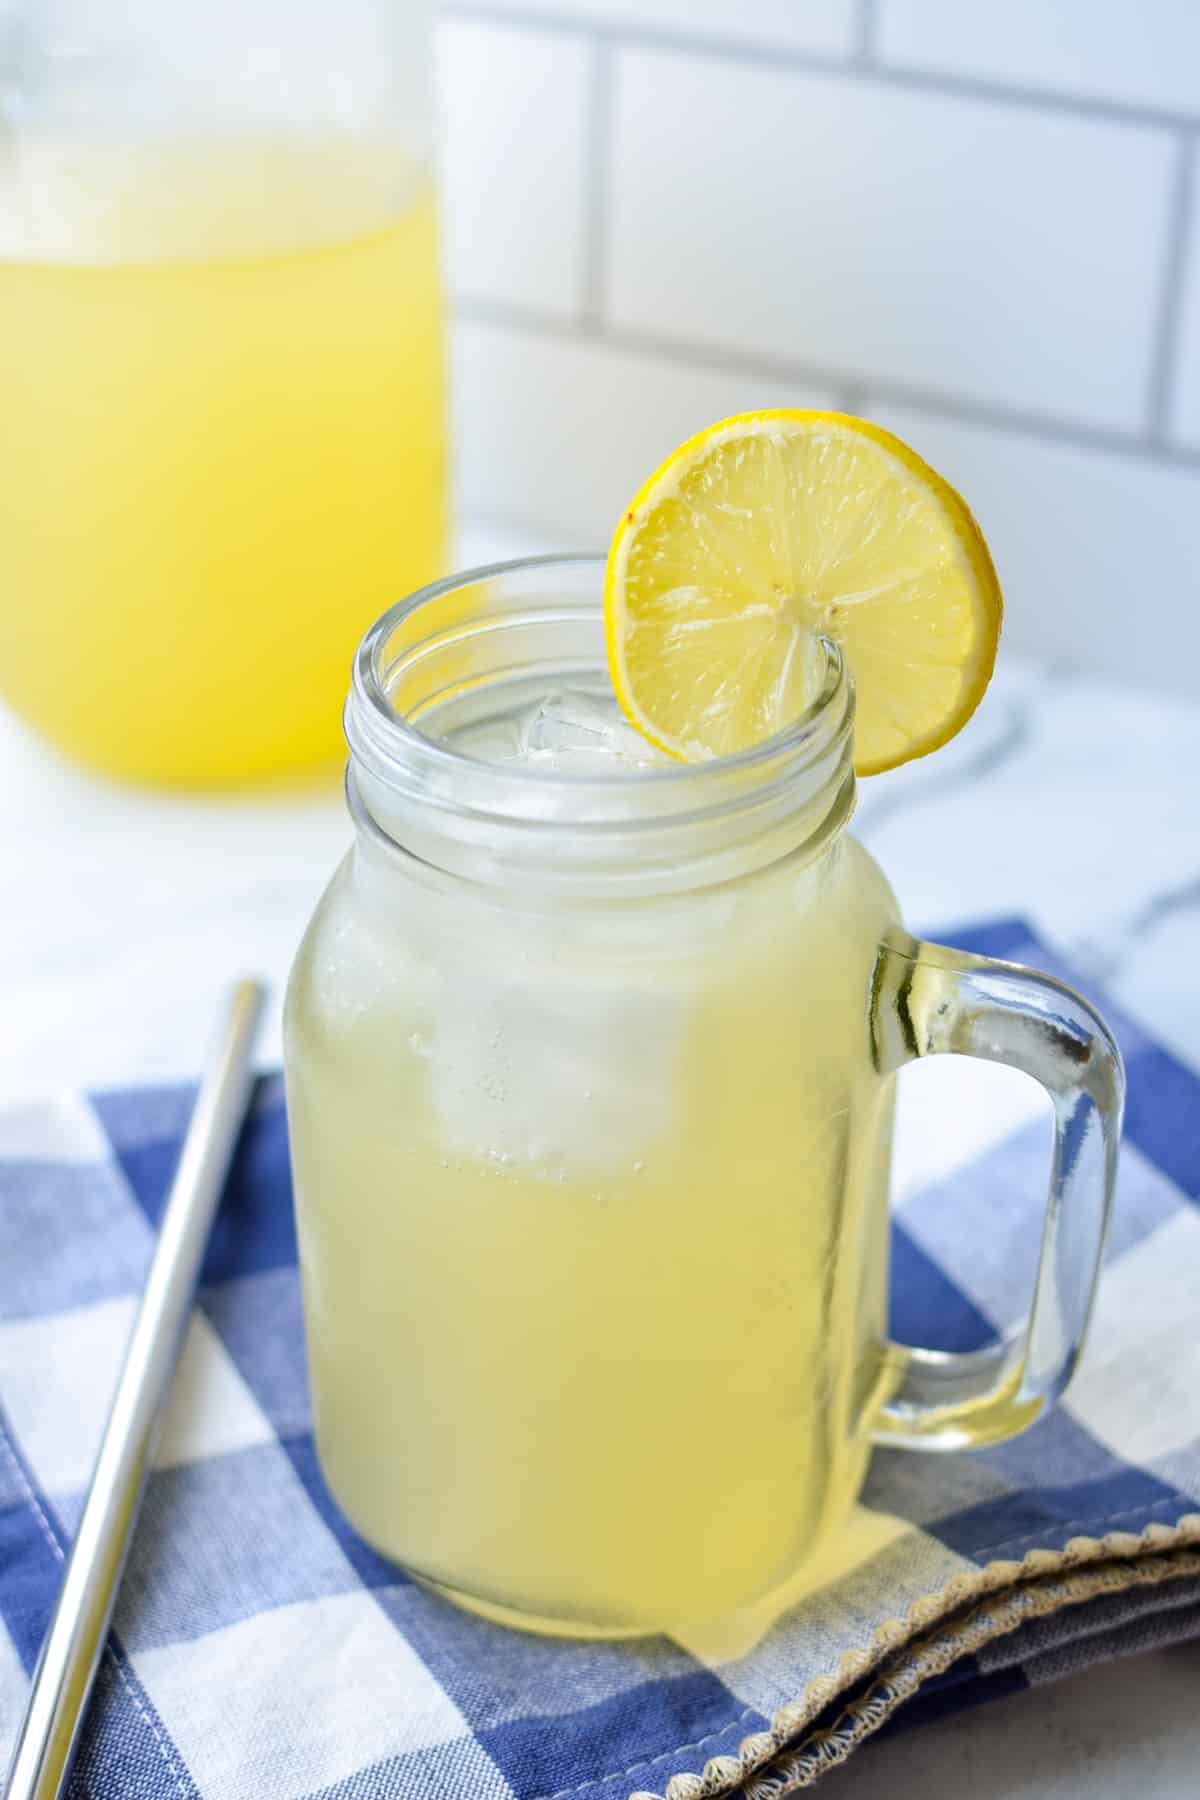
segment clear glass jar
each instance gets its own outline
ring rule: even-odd
[[[763,747],[720,763],[568,772],[513,760],[518,720],[555,689],[607,693],[597,560],[543,559],[446,582],[386,614],[361,645],[346,715],[356,844],[320,904],[294,965],[285,1018],[288,1097],[318,1450],[333,1493],[366,1539],[457,1600],[515,1624],[588,1633],[645,1632],[729,1612],[806,1570],[817,1581],[877,1440],[933,1447],[992,1441],[1024,1427],[1059,1390],[1079,1349],[1103,1233],[1120,1112],[1121,1068],[1107,1031],[1083,1003],[1047,978],[916,943],[904,934],[885,877],[845,829],[853,805],[852,690],[831,647],[820,694],[798,725]],[[894,1068],[911,1056],[947,1049],[1012,1061],[1048,1083],[1076,1150],[1056,1168],[1047,1253],[1029,1332],[994,1355],[946,1358],[886,1341],[888,1163]]]
[[[0,694],[38,730],[79,760],[116,775],[183,784],[241,784],[339,761],[337,712],[354,644],[392,598],[444,571],[446,498],[441,305],[431,167],[430,0],[346,0],[310,7],[283,0],[123,0],[0,0],[0,630]]]

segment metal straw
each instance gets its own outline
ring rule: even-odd
[[[150,1464],[166,1394],[170,1386],[210,1230],[249,1099],[252,1077],[251,1053],[266,991],[259,983],[245,979],[231,991],[193,1111],[78,1528],[34,1675],[4,1794],[6,1800],[56,1800],[63,1791],[103,1647]]]

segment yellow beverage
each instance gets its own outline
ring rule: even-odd
[[[475,571],[399,602],[363,638],[346,713],[354,845],[317,909],[291,971],[284,1029],[290,1137],[317,1448],[333,1494],[364,1537],[449,1597],[502,1622],[584,1635],[669,1631],[724,1656],[806,1591],[847,1571],[888,1529],[847,1530],[871,1445],[953,1450],[1014,1437],[1052,1404],[1077,1361],[1100,1261],[1122,1112],[1120,1056],[1097,1014],[1049,978],[908,937],[883,874],[847,831],[858,770],[921,755],[969,717],[990,667],[1001,602],[985,546],[962,502],[896,439],[841,416],[779,413],[738,418],[688,442],[623,514],[609,558],[544,557]],[[1058,1119],[1043,1264],[1027,1337],[960,1358],[886,1339],[888,1189],[894,1072],[909,1060],[945,1052],[1006,1061],[1043,1081]],[[866,753],[856,741],[852,670],[862,664]],[[847,581],[864,544],[881,583]],[[899,539],[893,574],[877,540]]]
[[[0,693],[27,721],[80,761],[120,776],[184,784],[237,784],[335,764],[343,754],[338,718],[354,647],[368,621],[401,593],[442,571],[445,523],[442,337],[434,204],[429,178],[381,141],[339,148],[317,143],[208,147],[53,144],[33,148],[0,185],[6,215],[0,238]]]
[[[816,1581],[862,1478],[868,1444],[856,1425],[879,1368],[886,1270],[886,1192],[892,1085],[872,1067],[867,1017],[875,947],[896,914],[884,877],[851,838],[695,892],[569,906],[456,881],[364,841],[336,878],[307,935],[292,978],[287,1019],[289,1106],[318,1447],[333,1491],[364,1536],[422,1576],[503,1617],[587,1631],[649,1630],[724,1613],[758,1598],[803,1568]]]

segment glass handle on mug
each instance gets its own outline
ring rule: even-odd
[[[952,1353],[887,1343],[880,1385],[865,1427],[876,1443],[916,1449],[950,1450],[996,1443],[1019,1433],[1057,1402],[1070,1381],[1079,1360],[1094,1300],[1113,1197],[1124,1097],[1124,1071],[1120,1052],[1105,1022],[1087,1002],[1058,980],[1026,968],[895,935],[880,948],[873,985],[871,1025],[875,1065],[886,1074],[917,1058],[940,1054],[964,1055],[1005,1064],[1034,1076],[1049,1094],[1054,1112],[1054,1138],[1046,1215],[1030,1313],[1003,1343],[976,1352]]]

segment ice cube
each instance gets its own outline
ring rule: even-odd
[[[565,967],[556,957],[543,960],[536,951],[518,959],[496,947],[495,955],[449,959],[437,970],[430,1075],[442,1146],[454,1155],[541,1180],[607,1178],[645,1160],[652,1146],[671,1131],[678,1081],[677,1064],[685,1038],[686,1005],[669,984],[620,982],[608,967]]]
[[[604,698],[578,690],[566,690],[548,695],[519,722],[519,747],[513,760],[566,772],[614,773],[623,768],[647,768],[660,765],[662,759],[625,720],[614,698]]]
[[[610,750],[614,730],[621,722],[614,705],[581,691],[568,691],[549,695],[538,704],[523,722],[522,751],[556,751],[576,749]]]

